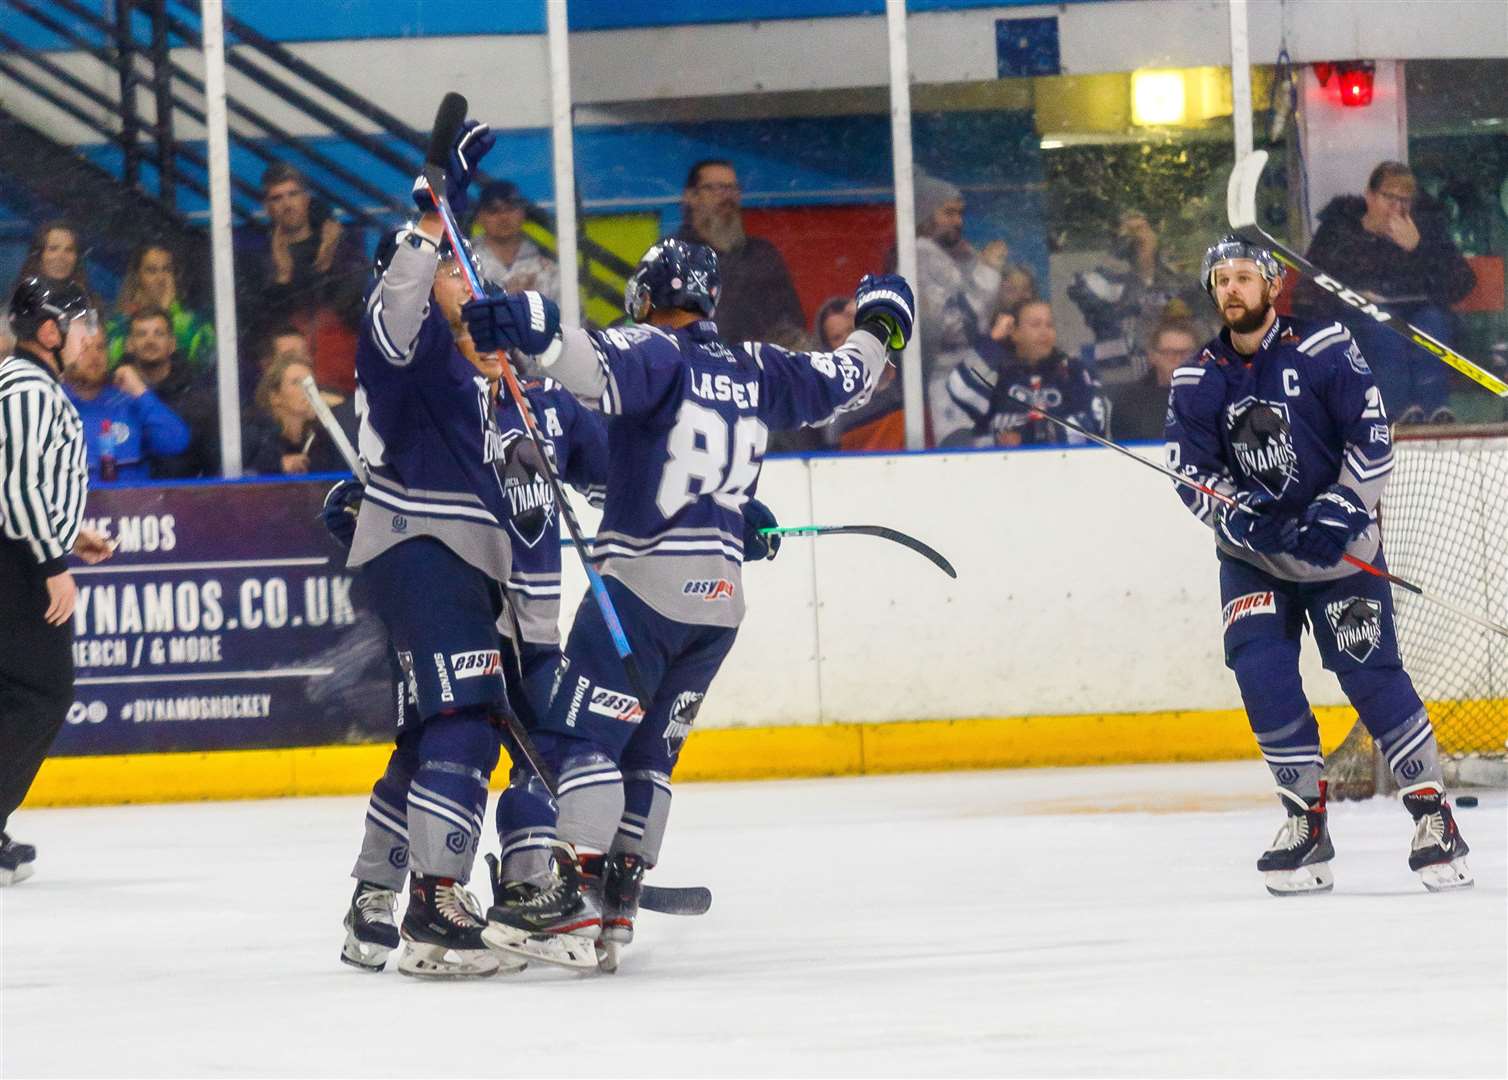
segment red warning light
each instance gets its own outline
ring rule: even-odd
[[[1363,107],[1372,103],[1374,88],[1374,65],[1370,62],[1340,66],[1339,79],[1342,105],[1350,107]]]

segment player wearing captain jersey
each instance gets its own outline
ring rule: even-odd
[[[887,346],[900,348],[910,336],[914,303],[909,286],[899,277],[866,278],[857,289],[856,331],[832,353],[795,353],[765,344],[725,345],[711,320],[718,293],[716,255],[701,245],[667,239],[649,249],[627,285],[625,307],[636,325],[599,332],[560,327],[554,306],[536,294],[512,294],[469,303],[463,313],[480,348],[512,347],[540,358],[538,367],[607,417],[610,448],[606,506],[594,549],[604,580],[648,687],[642,711],[597,606],[588,598],[577,611],[550,705],[535,734],[539,750],[558,776],[560,875],[545,887],[520,892],[488,911],[487,941],[530,953],[533,935],[560,935],[619,944],[631,939],[641,874],[657,861],[670,807],[670,775],[712,680],[730,649],[743,614],[744,508],[755,491],[769,430],[820,424],[865,401],[886,361]]]
[[[1391,593],[1385,580],[1343,560],[1347,556],[1385,570],[1376,509],[1394,462],[1391,435],[1380,394],[1359,348],[1342,324],[1300,321],[1277,315],[1271,304],[1283,285],[1279,265],[1270,253],[1231,235],[1207,250],[1200,275],[1226,327],[1192,364],[1174,371],[1166,432],[1169,466],[1236,499],[1231,507],[1180,485],[1179,494],[1193,514],[1214,529],[1219,562],[1226,662],[1237,678],[1250,723],[1289,818],[1258,863],[1270,891],[1279,895],[1330,890],[1333,885],[1319,730],[1299,677],[1300,638],[1307,622],[1324,661],[1384,753],[1416,825],[1409,862],[1431,891],[1471,885],[1467,851],[1446,798],[1431,721],[1399,658]]]

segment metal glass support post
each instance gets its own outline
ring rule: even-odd
[[[919,294],[922,285],[917,280],[916,227],[914,195],[911,112],[905,0],[885,0],[889,47],[891,122],[898,270]],[[907,449],[924,449],[926,412],[925,389],[921,357],[922,335],[927,331],[918,314],[912,337],[904,353],[901,368]]]
[[[555,225],[561,294],[559,300],[562,325],[581,326],[581,308],[578,254],[571,87],[570,78],[568,0],[543,0],[546,6],[551,100]]]
[[[233,211],[230,186],[225,73],[225,48],[222,0],[201,0],[202,39],[205,68],[205,96],[211,211],[211,235],[217,353],[217,378],[222,470],[224,477],[237,478],[242,475],[241,419],[231,221]]]

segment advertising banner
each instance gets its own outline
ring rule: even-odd
[[[329,537],[317,517],[329,482],[305,481],[102,489],[90,492],[87,523],[117,542],[115,557],[95,567],[73,566],[78,592],[74,621],[75,703],[51,753],[66,755],[318,745],[388,739],[393,711],[385,631],[365,600],[359,575],[345,568],[346,551]]]

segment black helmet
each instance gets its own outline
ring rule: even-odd
[[[34,340],[42,325],[51,320],[57,320],[61,332],[65,335],[72,320],[90,314],[90,302],[87,293],[78,285],[70,281],[31,275],[22,279],[12,296],[9,311],[11,331],[17,340]]]
[[[1213,298],[1213,272],[1218,265],[1233,260],[1249,260],[1256,264],[1259,272],[1269,283],[1282,279],[1282,269],[1276,257],[1265,248],[1247,241],[1233,232],[1223,237],[1206,251],[1201,262],[1200,274],[1201,284],[1205,291]]]
[[[624,303],[625,313],[635,322],[644,322],[652,309],[679,309],[698,312],[708,319],[713,315],[720,293],[720,285],[716,254],[711,248],[701,244],[670,238],[658,242],[647,250],[625,285]]]

